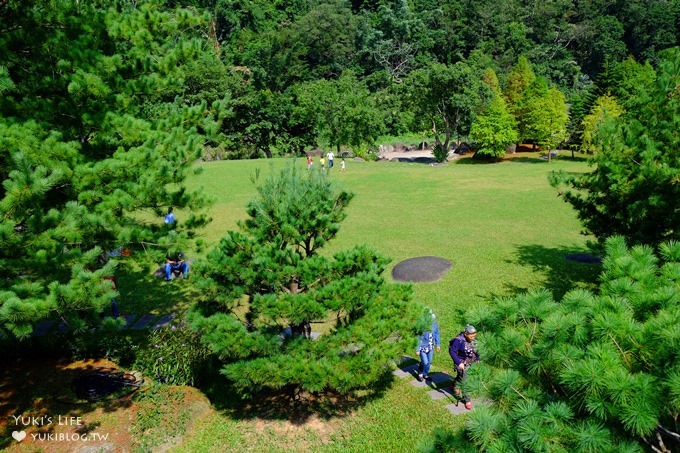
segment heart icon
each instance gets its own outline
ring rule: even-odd
[[[24,431],[14,431],[12,432],[12,436],[17,442],[21,442],[26,436],[26,432]]]

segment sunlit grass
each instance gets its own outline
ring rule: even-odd
[[[460,314],[468,307],[491,304],[495,296],[506,296],[537,286],[545,286],[559,297],[572,286],[589,286],[595,282],[599,268],[565,261],[566,253],[587,252],[587,240],[572,208],[561,200],[547,182],[548,172],[559,169],[574,172],[589,171],[584,161],[559,158],[549,164],[535,154],[524,153],[500,163],[475,164],[467,158],[441,166],[401,163],[347,161],[347,171],[332,170],[331,176],[343,188],[355,194],[339,233],[323,253],[331,253],[365,243],[393,260],[385,274],[389,279],[392,267],[402,260],[419,256],[434,255],[453,261],[453,269],[439,282],[414,285],[415,299],[431,307],[438,315],[442,331],[443,351],[436,355],[433,370],[450,371],[450,359],[446,352],[448,341],[460,331],[466,320]],[[424,390],[414,388],[406,380],[398,382],[381,398],[371,401],[348,416],[313,422],[296,427],[285,421],[261,420],[235,420],[226,415],[215,413],[195,427],[183,446],[183,451],[277,451],[306,449],[312,451],[413,451],[437,426],[459,433],[463,418],[450,415],[441,401],[432,401]],[[285,159],[270,161],[229,161],[202,163],[203,173],[189,181],[190,186],[203,189],[216,200],[211,210],[213,222],[200,233],[207,243],[214,245],[228,230],[237,228],[237,222],[245,218],[245,205],[257,194],[251,177],[258,171],[265,174],[288,163]],[[428,413],[428,426],[422,426],[423,413]],[[303,169],[305,164],[301,158],[295,163]]]

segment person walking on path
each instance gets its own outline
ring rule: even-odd
[[[473,364],[479,362],[479,355],[476,346],[476,340],[477,332],[474,326],[468,324],[463,331],[450,341],[449,348],[449,353],[454,363],[456,374],[452,387],[456,396],[462,399],[465,404],[466,409],[472,409],[472,404],[468,395],[463,391],[462,387],[467,377],[467,369]]]
[[[429,373],[434,355],[435,348],[438,353],[440,350],[440,334],[439,327],[434,314],[430,309],[428,315],[431,317],[431,324],[419,337],[419,344],[416,352],[420,358],[420,363],[418,369],[418,375],[417,377],[419,381],[431,379]]]

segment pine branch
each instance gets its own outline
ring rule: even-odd
[[[642,439],[652,450],[653,451],[657,453],[665,453],[664,451],[660,450],[653,445],[643,436]]]
[[[656,435],[657,439],[659,443],[659,445],[661,449],[664,453],[671,453],[671,450],[667,449],[664,443],[660,433],[657,430]]]
[[[529,401],[528,398],[527,398],[513,386],[511,386],[511,389],[516,393],[522,398],[526,401]]]
[[[680,440],[680,434],[671,431],[660,424],[656,426],[666,434],[678,440]]]
[[[621,354],[624,362],[628,368],[629,366],[630,368],[630,362],[627,357],[625,353],[616,340],[610,332],[608,335],[615,345]]]

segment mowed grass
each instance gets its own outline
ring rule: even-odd
[[[409,163],[347,161],[347,172],[341,173],[337,164],[330,175],[342,188],[355,194],[339,233],[323,252],[329,254],[363,243],[392,259],[384,277],[389,279],[392,266],[408,258],[432,255],[448,259],[454,267],[440,282],[414,284],[414,299],[432,308],[438,316],[442,332],[442,352],[435,356],[433,371],[451,372],[450,359],[446,351],[449,339],[459,333],[466,321],[462,315],[466,308],[492,304],[495,297],[510,296],[534,287],[547,287],[558,298],[572,287],[590,287],[596,282],[600,267],[565,261],[565,254],[587,252],[588,237],[579,234],[582,228],[572,208],[561,200],[546,179],[550,171],[561,169],[571,172],[589,171],[584,161],[561,159],[548,163],[533,155],[523,154],[516,159],[492,164],[474,164],[467,158],[443,166]],[[385,395],[353,411],[351,415],[324,420],[310,420],[301,426],[278,420],[242,419],[217,411],[197,425],[184,443],[183,451],[285,451],[412,451],[439,426],[459,434],[465,417],[453,417],[444,407],[446,400],[432,401],[424,390],[414,388],[406,381],[396,381]],[[245,218],[245,206],[257,193],[251,178],[258,171],[264,176],[290,163],[288,159],[202,163],[202,174],[189,180],[190,187],[202,189],[216,199],[210,213],[214,221],[200,233],[208,244],[215,244],[228,230],[237,228],[237,222]],[[305,169],[304,159],[296,159],[294,164]],[[414,351],[403,351],[407,355],[414,355]]]

